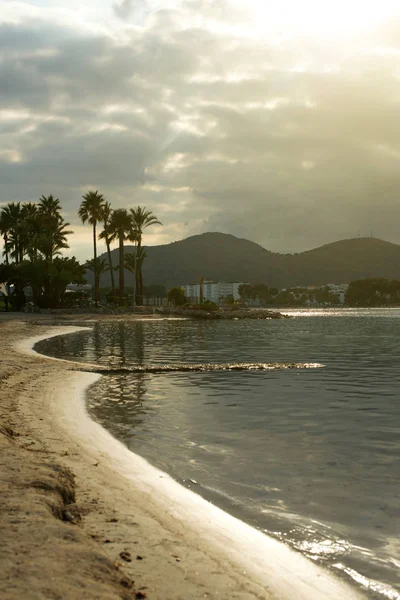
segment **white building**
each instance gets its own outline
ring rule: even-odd
[[[75,292],[84,291],[89,292],[93,289],[91,284],[79,284],[69,283],[66,287],[66,291],[71,292]]]
[[[233,296],[234,300],[239,300],[239,286],[244,285],[242,282],[223,282],[203,281],[203,299],[219,304],[224,299],[228,296]],[[200,303],[200,283],[196,284],[188,284],[181,286],[185,294],[189,301],[196,303]]]
[[[331,293],[337,295],[339,299],[339,304],[344,304],[345,298],[346,293],[349,286],[349,284],[327,284],[327,286],[330,290]]]

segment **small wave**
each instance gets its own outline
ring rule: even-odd
[[[192,372],[231,371],[259,371],[313,369],[325,367],[319,363],[221,363],[217,364],[211,363],[192,364],[182,363],[177,364],[136,365],[124,367],[118,367],[95,365],[85,365],[79,366],[79,370],[104,374],[143,373]]]
[[[345,573],[356,582],[367,590],[371,591],[389,600],[400,600],[400,595],[395,589],[388,585],[382,583],[373,579],[369,579],[365,576],[355,570],[345,566],[341,563],[337,563],[332,566]]]
[[[303,540],[295,542],[291,545],[312,559],[326,560],[332,557],[337,557],[347,553],[351,546],[346,540],[340,539],[327,539],[321,540],[315,539],[313,540]]]
[[[230,501],[231,504],[236,505],[243,505],[243,501],[237,497],[231,495],[224,491],[224,490],[207,485],[202,485],[201,488],[207,492],[211,492],[211,493]]]
[[[210,454],[223,455],[234,455],[234,453],[231,449],[221,446],[214,445],[210,444],[202,444],[204,445],[199,445],[198,448]]]

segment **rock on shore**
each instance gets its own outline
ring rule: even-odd
[[[250,309],[246,308],[236,309],[222,309],[215,311],[211,311],[195,308],[176,308],[169,311],[169,314],[184,316],[190,318],[200,319],[227,320],[239,320],[250,319],[254,320],[277,319],[290,318],[290,317],[279,312],[266,309]]]

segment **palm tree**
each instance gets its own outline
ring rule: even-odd
[[[44,257],[46,261],[50,264],[53,262],[54,257],[61,254],[61,250],[64,249],[69,248],[66,237],[74,232],[65,229],[69,226],[69,223],[65,223],[63,219],[59,222],[54,219],[49,219],[46,224],[42,233],[38,238],[36,248]]]
[[[59,199],[50,194],[47,198],[43,194],[39,200],[39,211],[43,214],[50,216],[54,216],[59,214],[62,208],[61,204]]]
[[[124,241],[129,240],[133,241],[136,237],[135,232],[132,226],[132,217],[126,209],[119,209],[114,211],[113,211],[110,222],[110,243],[118,238],[119,244],[119,285],[120,305],[124,305],[124,290],[125,286],[124,273],[124,267],[125,263],[124,256]]]
[[[21,235],[20,237],[22,223],[21,220],[21,204],[19,203],[12,202],[1,208],[0,221],[0,229],[3,236],[4,244],[4,253],[7,265],[9,262],[9,255],[13,258],[16,263],[19,263],[22,259],[23,252],[21,246]]]
[[[83,200],[81,203],[78,214],[83,224],[87,222],[93,226],[94,263],[96,266],[97,252],[96,243],[97,239],[96,232],[96,224],[102,220],[102,210],[105,200],[102,194],[99,194],[98,191],[90,191],[82,196]],[[99,274],[95,270],[95,301],[97,307],[99,294]]]
[[[5,264],[7,265],[9,264],[8,251],[8,229],[6,225],[6,221],[3,215],[3,211],[0,214],[0,233],[3,237],[3,254],[5,257]]]
[[[55,296],[54,281],[54,274],[53,261],[56,256],[61,254],[61,250],[69,247],[66,237],[74,232],[67,229],[70,224],[65,221],[61,214],[62,207],[59,199],[50,194],[48,197],[43,196],[40,198],[35,216],[35,227],[37,236],[34,240],[35,248],[34,253],[39,253],[43,256],[44,260],[43,266],[44,270],[44,283],[43,287],[44,297],[49,305],[52,305]]]
[[[110,269],[111,280],[112,290],[113,296],[115,296],[115,291],[114,270],[112,265],[112,261],[110,245],[110,227],[111,219],[113,211],[110,202],[105,201],[102,207],[101,212],[102,219],[103,225],[103,230],[99,236],[99,239],[104,240],[106,245],[109,265]]]
[[[97,269],[100,274],[102,274],[110,270],[110,268],[108,262],[105,258],[99,257],[96,258],[96,264],[93,258],[87,261],[86,262],[84,266],[86,270],[89,270],[93,272]]]
[[[152,212],[143,207],[138,206],[135,208],[130,210],[133,221],[133,226],[136,231],[137,242],[136,255],[137,259],[140,256],[143,230],[152,225],[163,225]],[[142,303],[143,289],[142,266],[144,258],[143,256],[140,265],[137,260],[136,277],[136,304]]]
[[[106,259],[101,257],[96,257],[96,263],[94,259],[89,260],[85,263],[84,268],[93,272],[94,273],[98,273],[100,280],[101,275],[106,272],[110,270],[110,267],[108,262]]]
[[[134,253],[129,253],[124,256],[124,268],[128,271],[133,274],[135,274],[136,268],[136,257]],[[133,279],[133,307],[135,304],[135,276]]]
[[[34,203],[28,202],[22,205],[21,214],[21,218],[24,224],[24,227],[21,233],[24,253],[28,255],[29,260],[33,261],[37,258],[38,250],[38,241],[42,231],[42,224],[41,219],[38,214],[38,205]]]
[[[40,230],[35,241],[37,251],[41,253],[49,264],[51,264],[55,256],[60,254],[62,249],[68,249],[67,236],[74,232],[66,229],[71,224],[66,222],[60,213],[62,209],[59,199],[53,197],[53,195],[49,195],[48,197],[42,196],[39,201],[38,208],[35,217],[37,219],[36,226],[40,223]]]
[[[139,270],[139,282],[141,293],[141,300],[143,303],[143,282],[142,271],[142,267],[144,260],[147,256],[148,255],[146,249],[142,246],[139,251],[138,249],[137,251],[136,260],[136,268],[138,272]]]
[[[10,228],[9,209],[9,205],[5,206],[7,207],[2,207],[0,213],[0,233],[3,237],[3,246],[4,244],[3,254],[5,257],[5,264],[8,265],[9,263],[9,236]]]
[[[45,306],[51,306],[60,299],[60,289],[65,287],[65,281],[72,281],[77,277],[82,278],[81,268],[75,258],[71,259],[57,257],[61,250],[68,247],[67,236],[73,232],[68,230],[69,225],[61,215],[62,208],[59,199],[50,194],[48,197],[42,196],[38,203],[10,203],[0,208],[0,232],[4,240],[4,252],[8,268],[14,267],[14,275],[20,283],[30,281],[36,298]],[[9,258],[14,260],[17,266],[9,265]]]

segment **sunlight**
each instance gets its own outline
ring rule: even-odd
[[[341,0],[282,0],[278,3],[270,3],[263,0],[248,0],[249,13],[251,26],[257,34],[268,33],[338,37],[349,34],[372,29],[395,14],[399,14],[399,4],[398,0]],[[234,4],[240,4],[239,0],[233,0]]]

